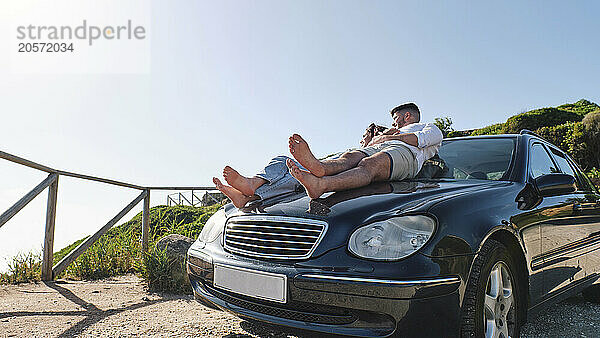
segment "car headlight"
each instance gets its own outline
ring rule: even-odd
[[[205,243],[212,242],[217,239],[222,232],[225,224],[226,220],[224,209],[220,209],[214,214],[209,218],[203,227],[199,236],[198,241]]]
[[[397,260],[405,257],[415,252],[425,245],[435,230],[435,220],[429,217],[421,215],[405,216],[395,217],[385,220],[372,223],[355,230],[350,237],[348,247],[351,253],[363,258],[378,260]]]

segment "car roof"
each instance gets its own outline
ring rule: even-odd
[[[471,139],[477,139],[498,138],[516,138],[520,136],[524,136],[525,135],[513,134],[499,134],[497,135],[486,135],[466,136],[449,138],[443,139],[446,140],[452,140]]]

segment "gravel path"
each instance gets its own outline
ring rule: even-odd
[[[190,296],[147,293],[139,277],[130,275],[121,277],[93,282],[59,281],[52,283],[25,284],[14,286],[0,286],[0,337],[132,337],[137,336],[154,337],[295,337],[275,328],[249,323],[227,313],[211,310],[199,304]],[[579,296],[569,299],[542,313],[524,327],[522,337],[600,337],[600,305],[588,303]]]

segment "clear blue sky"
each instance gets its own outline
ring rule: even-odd
[[[305,136],[317,154],[323,155],[357,145],[365,126],[371,122],[390,124],[388,109],[407,100],[419,103],[425,121],[444,116],[452,117],[455,129],[468,129],[504,121],[510,116],[526,110],[585,99],[600,103],[600,3],[593,1],[482,1],[180,1],[151,1],[152,19],[148,32],[151,39],[151,72],[146,75],[10,75],[4,48],[0,53],[0,78],[2,126],[0,149],[55,167],[147,185],[207,185],[226,163],[246,174],[254,174],[271,156],[287,152],[287,136],[296,131]],[[133,197],[136,192],[106,189],[96,184],[85,185],[63,179],[60,190],[57,244],[59,248],[102,225]],[[26,248],[41,246],[45,194],[25,210],[31,215],[19,216],[0,229],[0,243],[3,247]],[[0,162],[0,213],[42,179],[43,175]],[[2,42],[8,39],[7,13],[0,8]],[[28,234],[18,246],[14,240],[17,233]],[[155,196],[153,204],[164,203],[164,196]]]

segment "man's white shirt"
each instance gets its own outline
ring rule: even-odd
[[[396,144],[400,143],[410,149],[415,156],[419,168],[421,168],[424,162],[435,155],[438,151],[443,139],[443,135],[440,129],[434,123],[413,123],[400,128],[394,135],[408,133],[412,133],[416,135],[418,142],[418,146],[416,147],[399,140],[386,141],[385,143]]]

